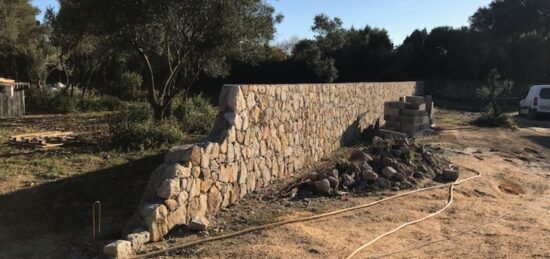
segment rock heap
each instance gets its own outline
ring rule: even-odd
[[[389,190],[396,191],[413,188],[421,179],[432,179],[438,177],[453,178],[458,176],[458,171],[451,169],[448,161],[442,157],[434,155],[427,147],[419,144],[414,139],[383,139],[379,137],[374,137],[372,145],[352,152],[348,159],[337,162],[333,168],[327,168],[322,171],[309,173],[301,179],[300,186],[324,195],[334,195],[344,191],[361,191],[372,192],[382,190]],[[441,179],[443,180],[457,180],[456,179]]]

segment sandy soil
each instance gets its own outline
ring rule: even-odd
[[[448,118],[440,125],[444,130],[439,135],[424,141],[441,149],[455,165],[475,169],[482,173],[482,177],[455,188],[455,201],[449,209],[434,218],[406,228],[377,242],[359,254],[356,258],[550,258],[550,122],[532,122],[518,117],[520,129],[516,131],[504,129],[482,129],[469,126],[464,122],[470,120],[474,114],[453,112],[443,112],[438,116]],[[344,258],[358,247],[381,234],[409,221],[420,218],[439,209],[445,205],[448,189],[438,189],[413,195],[354,212],[304,223],[297,223],[171,253],[159,258],[193,257],[198,258]],[[241,228],[252,225],[310,215],[370,202],[395,193],[385,193],[376,196],[329,198],[314,198],[309,203],[287,201],[275,202],[258,201],[259,197],[251,197],[216,217],[213,235],[223,231],[229,232],[240,227],[231,223],[242,223]],[[150,250],[156,250],[199,238],[181,231],[172,235],[166,242],[148,245]],[[463,170],[461,178],[472,176],[470,172]]]

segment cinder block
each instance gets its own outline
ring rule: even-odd
[[[406,103],[404,102],[396,101],[392,101],[390,102],[386,102],[384,105],[385,108],[391,108],[404,109],[406,105]]]
[[[384,111],[384,115],[390,115],[395,116],[400,114],[400,109],[397,108],[385,107]]]
[[[395,130],[399,130],[401,128],[401,124],[400,122],[390,121],[386,121],[385,127],[391,129]]]
[[[431,113],[433,109],[433,100],[431,95],[427,95],[425,96],[426,110],[429,115],[430,113],[431,115]]]
[[[411,109],[401,109],[400,112],[401,115],[408,116],[422,116],[426,115],[426,112],[424,111],[415,110]]]
[[[418,104],[410,103],[406,103],[408,104],[404,107],[407,109],[411,109],[416,110],[425,111],[427,106],[425,103]]]
[[[425,98],[421,96],[408,96],[405,98],[406,102],[408,102],[417,105],[419,105],[423,103],[425,103]]]
[[[401,120],[401,116],[399,115],[384,115],[384,119],[387,123],[387,121],[391,121],[400,122]]]
[[[409,124],[421,124],[426,123],[425,120],[426,116],[400,116],[400,121],[402,125]]]

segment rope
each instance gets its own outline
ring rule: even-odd
[[[242,235],[251,232],[273,228],[284,225],[300,222],[304,222],[335,215],[357,210],[369,207],[391,200],[417,193],[437,189],[448,187],[452,188],[465,182],[472,180],[481,176],[479,172],[472,169],[464,168],[468,170],[476,173],[476,175],[463,180],[441,185],[423,188],[407,192],[384,198],[380,200],[366,204],[351,207],[317,215],[282,221],[254,227],[231,233],[214,237],[207,238],[189,242],[164,249],[144,254],[134,256],[129,258],[132,259],[145,258],[163,254],[172,251],[186,248],[200,244],[220,240],[226,239]]]

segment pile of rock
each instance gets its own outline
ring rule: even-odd
[[[455,176],[458,178],[458,171],[449,167],[449,162],[443,158],[435,155],[427,148],[410,139],[383,139],[379,137],[375,137],[372,144],[366,148],[356,150],[350,155],[349,159],[340,161],[332,168],[328,168],[323,171],[309,173],[301,179],[301,186],[325,195],[332,195],[337,194],[341,191],[360,191],[373,192],[383,190],[389,190],[396,191],[413,188],[421,179],[432,179],[436,177],[445,177],[441,180],[453,181],[457,179],[449,179]]]
[[[388,129],[405,133],[412,138],[423,134],[425,129],[429,129],[433,122],[433,104],[431,96],[421,97],[423,96],[408,96],[397,101],[386,102],[384,106],[384,119],[386,122],[385,127]]]

